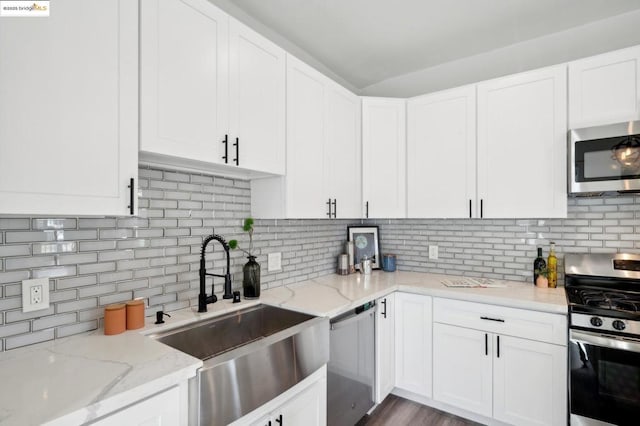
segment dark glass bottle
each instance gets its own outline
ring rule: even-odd
[[[534,261],[533,266],[533,282],[535,286],[538,276],[539,276],[538,271],[542,270],[546,268],[546,263],[543,257],[542,256],[542,248],[538,246],[537,251],[537,257]]]
[[[255,261],[255,256],[248,256],[249,261],[243,266],[243,294],[245,299],[254,299],[259,298],[260,294],[260,264]]]

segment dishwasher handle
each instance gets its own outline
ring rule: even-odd
[[[346,327],[353,323],[364,319],[368,316],[373,316],[377,310],[375,305],[370,308],[357,314],[353,314],[330,323],[330,330],[335,330]]]

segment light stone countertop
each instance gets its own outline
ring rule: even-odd
[[[530,283],[494,280],[494,283],[507,286],[502,288],[451,288],[441,284],[443,280],[463,279],[458,276],[399,271],[391,273],[380,271],[374,271],[368,276],[357,273],[344,276],[333,274],[298,283],[263,291],[259,301],[263,303],[319,316],[334,317],[366,302],[381,297],[398,290],[404,292],[490,304],[567,315],[567,304],[564,287],[552,288],[538,288]]]
[[[170,313],[171,318],[165,318],[166,324],[154,325],[155,318],[146,318],[147,324],[144,329],[128,331],[119,335],[105,336],[102,329],[85,334],[55,340],[0,353],[0,424],[15,425],[79,425],[108,414],[195,376],[198,368],[203,365],[202,361],[142,335],[164,330],[258,304],[260,301],[244,301],[235,305],[228,300],[221,300],[208,306],[208,313],[199,314],[194,307]]]
[[[69,337],[0,353],[0,424],[48,425],[79,424],[98,418],[174,385],[195,375],[203,362],[145,336],[262,303],[319,316],[334,317],[366,302],[399,291],[561,314],[567,314],[567,305],[564,288],[540,289],[528,283],[496,280],[506,288],[448,288],[441,281],[462,278],[457,276],[398,271],[393,273],[375,271],[370,275],[353,274],[345,276],[332,274],[303,282],[263,291],[260,299],[233,304],[227,299],[208,306],[208,312],[201,314],[192,308],[171,312],[164,325],[154,325],[155,318],[147,318],[145,328],[113,336],[104,336],[101,329],[87,334]]]

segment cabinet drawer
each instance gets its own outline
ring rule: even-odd
[[[460,326],[505,335],[507,335],[567,346],[567,329],[566,316],[562,315],[470,302],[440,298],[433,298],[433,321],[435,322]]]

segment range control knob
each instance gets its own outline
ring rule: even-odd
[[[590,320],[591,325],[598,327],[602,326],[603,322],[601,318],[597,317],[592,317]]]
[[[614,320],[616,321],[613,321],[612,325],[616,330],[621,331],[625,329],[626,327],[625,323],[623,321],[619,320]]]

